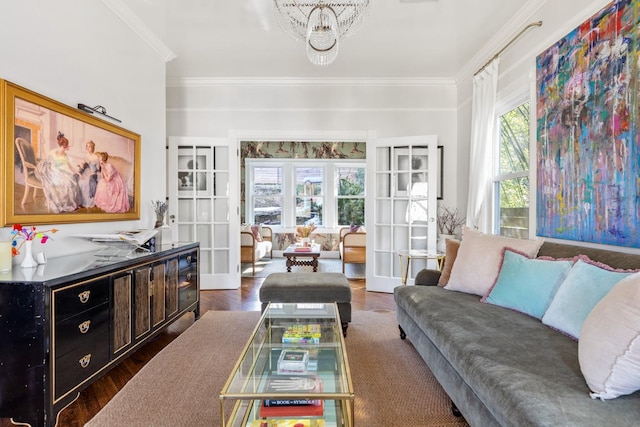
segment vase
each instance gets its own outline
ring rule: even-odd
[[[437,244],[436,248],[439,253],[445,253],[446,251],[446,239],[455,239],[456,237],[455,235],[445,234],[439,234],[437,240]]]
[[[32,268],[37,267],[38,263],[34,259],[32,251],[32,245],[33,241],[27,240],[24,245],[24,257],[20,265],[23,268]]]
[[[154,227],[155,228],[159,228],[164,226],[164,220],[165,214],[163,213],[156,213],[156,221]]]
[[[303,237],[301,240],[303,248],[304,247],[309,247],[310,242],[310,238],[308,237]]]

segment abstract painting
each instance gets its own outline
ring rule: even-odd
[[[640,247],[640,174],[638,52],[640,48],[638,36],[640,0],[622,0],[612,2],[537,57],[536,61],[537,97],[537,234],[541,236],[627,247]]]

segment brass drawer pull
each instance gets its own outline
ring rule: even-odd
[[[80,365],[82,368],[86,368],[89,366],[91,358],[91,353],[90,353],[86,355],[79,360]]]
[[[192,275],[192,273],[188,272],[190,273],[187,273],[186,277],[187,281],[191,281]]]
[[[80,333],[84,334],[88,332],[90,327],[91,322],[92,321],[88,320],[83,322],[77,327],[79,327]]]
[[[187,263],[191,264],[192,262],[192,256],[190,255],[186,257]]]
[[[89,290],[85,290],[87,291],[84,291],[77,295],[81,303],[87,303],[89,300],[91,291]]]

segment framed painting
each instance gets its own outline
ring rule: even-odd
[[[537,232],[539,236],[636,248],[640,247],[640,124],[638,110],[639,66],[640,40],[638,36],[638,0],[628,1],[613,1],[536,57],[537,108]]]
[[[0,185],[3,189],[0,217],[3,226],[16,223],[31,224],[50,224],[128,220],[140,219],[140,135],[4,80],[0,80],[0,90],[2,126],[0,133]]]
[[[196,148],[195,151],[191,148],[178,150],[178,191],[180,196],[188,197],[193,195],[194,193],[199,196],[206,196],[211,194],[213,188],[211,172],[213,168],[211,152],[209,148]]]

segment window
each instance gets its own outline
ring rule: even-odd
[[[283,193],[283,167],[256,167],[252,169],[253,180],[247,182],[255,182],[251,192],[251,203],[255,217],[254,223],[260,223],[276,225],[281,224]]]
[[[338,224],[344,225],[351,224],[364,225],[365,185],[365,167],[339,167],[336,168],[337,202],[337,212]]]
[[[244,188],[248,193],[245,217],[245,222],[278,225],[288,228],[311,223],[317,227],[334,228],[355,224],[364,225],[365,171],[365,161],[286,159],[246,159],[246,183],[251,183]]]
[[[494,182],[495,206],[495,233],[504,236],[523,238],[529,238],[529,169],[530,121],[529,102],[525,102],[499,116],[498,170]]]
[[[323,205],[322,190],[324,182],[324,168],[320,167],[295,167],[296,205],[296,225],[314,225],[318,226],[323,225]]]

